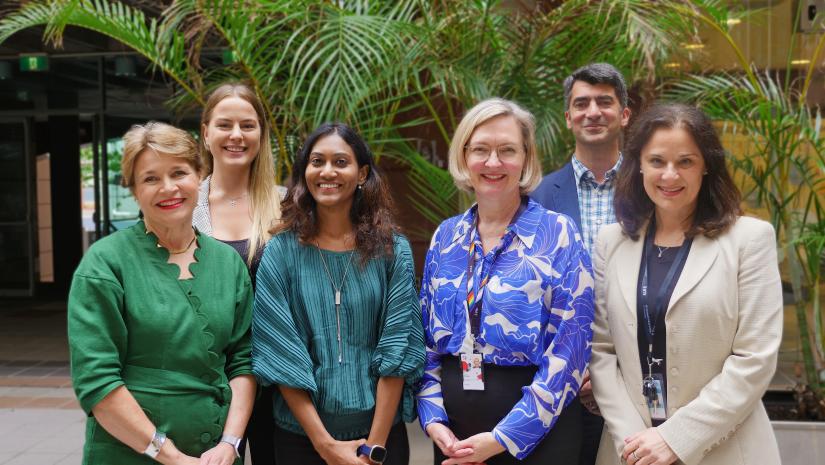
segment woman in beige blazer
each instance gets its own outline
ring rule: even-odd
[[[740,216],[740,195],[726,169],[724,151],[709,119],[699,109],[677,104],[658,105],[640,116],[630,133],[617,186],[615,204],[619,223],[603,228],[597,240],[593,261],[596,284],[596,314],[591,367],[593,391],[606,424],[597,460],[597,464],[666,465],[673,463],[692,465],[781,464],[775,438],[761,399],[774,372],[782,328],[782,298],[773,226],[763,221]]]

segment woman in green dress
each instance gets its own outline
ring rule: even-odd
[[[422,372],[424,357],[423,333],[414,282],[413,263],[408,241],[398,233],[390,212],[390,197],[366,144],[351,128],[339,123],[322,125],[309,136],[294,162],[290,188],[282,205],[282,222],[267,245],[259,268],[253,316],[254,372],[263,385],[277,384],[281,394],[274,403],[276,459],[279,464],[323,465],[354,465],[372,463],[407,465],[409,457],[409,447],[404,423],[415,419],[413,389]]]
[[[153,122],[131,128],[126,134],[122,164],[123,184],[131,190],[143,214],[142,222],[97,241],[84,257],[74,275],[68,303],[68,327],[73,385],[83,410],[88,414],[83,464],[140,465],[152,463],[218,465],[239,464],[237,447],[250,415],[256,384],[251,373],[250,327],[252,294],[249,276],[242,259],[229,247],[192,229],[192,213],[198,197],[199,163],[195,141],[184,131],[162,123]]]

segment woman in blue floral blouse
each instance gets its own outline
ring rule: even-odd
[[[460,122],[449,151],[449,169],[458,187],[474,194],[477,203],[463,214],[444,221],[435,232],[425,261],[421,295],[422,312],[428,359],[417,396],[420,423],[434,442],[435,464],[481,463],[492,464],[565,464],[577,462],[580,439],[580,403],[574,402],[590,357],[593,313],[593,284],[590,259],[571,218],[546,210],[526,196],[541,180],[541,167],[536,153],[533,116],[511,101],[490,98],[473,107]]]

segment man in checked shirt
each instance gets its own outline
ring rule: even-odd
[[[550,210],[568,215],[574,220],[582,235],[583,241],[592,255],[594,242],[601,227],[616,221],[613,205],[615,178],[622,161],[620,147],[622,131],[629,122],[630,110],[627,105],[627,88],[622,74],[613,66],[605,63],[593,63],[578,69],[564,80],[565,114],[567,126],[573,133],[576,142],[571,161],[558,170],[545,176],[540,185],[530,196]],[[595,464],[603,423],[590,386],[589,373],[586,373],[579,397],[586,409],[582,410],[583,437],[579,465],[591,465]]]

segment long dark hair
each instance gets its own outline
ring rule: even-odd
[[[641,152],[656,130],[680,128],[688,132],[701,152],[707,173],[703,177],[691,226],[685,235],[690,238],[700,235],[715,237],[722,233],[733,224],[742,212],[740,206],[741,196],[728,171],[725,163],[726,155],[716,131],[707,115],[696,107],[675,103],[665,103],[655,105],[640,115],[632,127],[623,154],[623,160],[617,179],[614,203],[617,219],[626,234],[634,240],[638,240],[640,228],[651,218],[655,207],[645,191],[641,172]]]
[[[355,244],[363,267],[370,259],[382,256],[393,256],[393,234],[399,230],[394,221],[392,200],[385,182],[376,164],[372,153],[366,143],[357,132],[345,124],[336,122],[323,124],[309,135],[294,160],[290,185],[286,196],[281,205],[282,222],[273,229],[273,233],[286,230],[294,231],[302,243],[307,244],[318,234],[318,228],[316,203],[309,191],[306,182],[305,173],[313,147],[321,138],[334,134],[342,138],[353,150],[358,167],[369,166],[369,170],[365,181],[360,189],[356,189],[350,213],[355,232]]]

